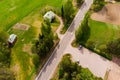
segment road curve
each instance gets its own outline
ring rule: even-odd
[[[88,11],[90,7],[93,2],[93,0],[85,0],[85,1],[79,10],[72,22],[69,28],[66,32],[63,38],[62,37],[62,41],[61,39],[58,45],[57,45],[52,54],[41,70],[35,80],[50,80],[50,79],[52,76],[55,70],[55,69],[59,63],[61,59],[64,54],[63,54],[66,48],[69,44],[70,40],[74,35],[74,33],[77,28],[77,26],[78,28],[81,22],[81,19],[82,21],[84,17],[86,12]]]

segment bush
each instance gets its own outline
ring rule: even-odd
[[[95,11],[100,11],[106,3],[105,4],[104,0],[100,1],[102,0],[94,0],[94,4],[92,5],[92,9]]]
[[[35,55],[34,53],[33,57],[32,61],[33,59],[33,64],[34,64],[36,68],[38,68],[40,63],[40,58],[36,53]]]
[[[86,45],[90,47],[88,48],[94,49],[95,47],[95,42],[91,41],[87,41],[87,44]]]
[[[57,33],[55,33],[54,36],[54,40],[58,40],[59,38]]]
[[[61,63],[60,61],[59,72],[59,76],[57,77],[60,77],[55,79],[62,80],[102,80],[102,78],[97,77],[92,74],[89,70],[90,69],[84,68],[82,68],[82,67],[77,64],[79,63],[74,62],[73,63],[69,54],[68,54],[64,56],[63,57]],[[61,64],[65,64],[66,65],[61,65]]]
[[[105,58],[109,60],[112,60],[112,56],[110,54],[102,52],[98,49],[95,49],[91,48],[83,43],[81,43],[81,45],[94,52],[98,54],[99,55],[100,55]]]
[[[115,40],[114,40],[108,43],[107,46],[107,52],[112,54],[120,56],[120,38]]]

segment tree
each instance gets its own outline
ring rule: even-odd
[[[2,31],[0,31],[0,42],[7,43],[8,35],[6,32]]]
[[[107,52],[112,54],[119,55],[120,57],[120,38],[118,39],[117,39],[108,43],[107,46]]]
[[[61,63],[60,61],[59,69],[59,73],[58,77],[60,77],[56,79],[59,80],[102,80],[102,79],[93,75],[89,70],[90,69],[85,68],[82,68],[82,67],[77,64],[79,63],[73,62],[71,60],[71,56],[69,54],[65,54],[67,55],[63,56]]]
[[[36,41],[35,46],[35,51],[41,58],[46,57],[47,53],[49,52],[53,45],[54,44],[53,39],[53,34],[51,28],[51,26],[49,20],[44,20],[46,21],[42,23],[41,30],[41,34],[39,34],[39,39]]]
[[[83,0],[76,0],[77,4],[77,6],[79,6],[85,1]]]
[[[86,42],[90,34],[90,30],[88,24],[88,20],[90,16],[90,15],[89,11],[88,13],[86,13],[85,17],[81,24],[81,25],[75,33],[76,41],[77,43],[81,43],[83,40],[85,43],[85,40]]]
[[[0,42],[0,66],[9,66],[10,64],[10,56],[11,52],[10,47],[9,49],[7,45],[4,45],[4,43]]]
[[[63,19],[64,17],[64,9],[62,4],[61,11],[61,15]]]
[[[63,69],[64,71],[69,72],[71,68],[70,69],[71,65],[71,62],[69,54],[68,56],[64,56],[62,60],[60,65]]]
[[[70,22],[73,16],[74,11],[73,7],[72,0],[66,0],[68,1],[64,4],[63,8],[64,16],[63,18],[66,24]]]

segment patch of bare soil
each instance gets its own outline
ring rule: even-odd
[[[28,30],[30,26],[25,24],[18,23],[14,25],[13,28],[13,29],[24,30]]]
[[[112,62],[116,63],[119,67],[120,65],[120,58],[114,57],[112,58]]]
[[[109,73],[108,80],[120,80],[120,73],[119,73],[115,71],[112,71],[112,69]]]
[[[98,12],[92,14],[91,17],[94,21],[95,20],[99,21],[113,24],[118,25],[120,25],[120,4],[110,4],[110,3],[106,5],[102,8],[102,10]]]
[[[19,75],[20,68],[19,64],[15,64],[11,69],[14,73],[15,76],[16,74],[16,78],[19,79],[20,76]]]
[[[23,49],[23,51],[28,53],[31,54],[32,53],[31,50],[32,44],[24,44]]]
[[[112,62],[110,66],[110,72],[109,70],[108,80],[120,80],[120,67],[116,64]]]

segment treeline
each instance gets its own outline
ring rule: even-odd
[[[0,31],[0,80],[15,80],[15,77],[12,71],[10,71],[10,67],[11,57],[10,58],[11,54],[11,47],[10,49],[7,42],[8,36],[8,34],[6,32],[2,31]]]
[[[91,8],[93,11],[99,11],[103,8],[106,3],[104,0],[94,0],[93,4]]]
[[[83,68],[80,66],[79,66],[77,62],[72,62],[71,59],[71,55],[69,54],[67,54],[63,56],[62,60],[59,65],[58,70],[58,71],[57,75],[58,73],[57,77],[56,77],[50,80],[102,80],[102,78],[99,78],[93,75],[89,70],[90,69],[84,68]]]
[[[64,26],[61,32],[61,33],[65,33],[71,23],[74,16],[74,10],[75,12],[72,2],[72,0],[68,0],[65,2],[66,3],[62,5],[61,10],[61,15],[64,22]]]
[[[109,42],[108,41],[106,52],[107,50],[107,53],[113,54],[118,56],[116,57],[120,57],[120,38],[117,39]]]

